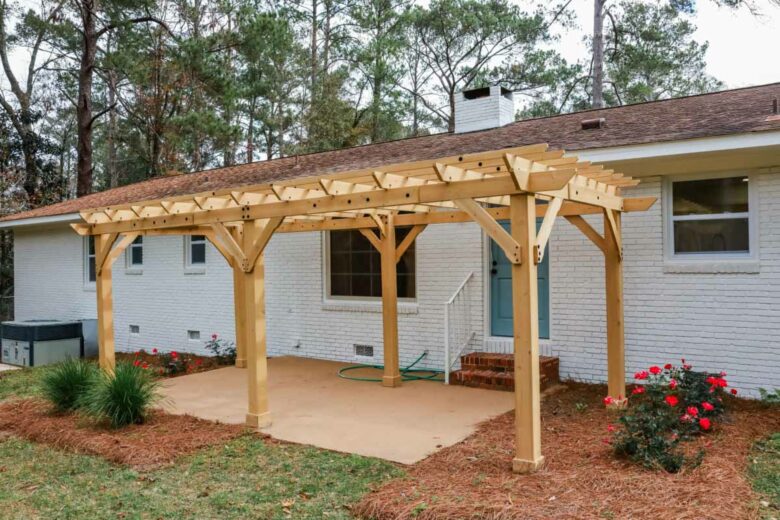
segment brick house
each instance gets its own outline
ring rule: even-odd
[[[780,200],[780,144],[779,83],[685,98],[513,122],[511,94],[496,87],[462,95],[456,106],[456,132],[280,159],[146,181],[6,217],[0,227],[14,230],[15,319],[93,319],[97,315],[91,242],[75,234],[68,225],[79,220],[78,210],[212,189],[229,182],[236,185],[264,183],[341,169],[375,167],[396,161],[482,151],[541,142],[576,153],[582,159],[596,161],[643,180],[630,195],[659,197],[651,210],[624,216],[626,372],[684,357],[700,369],[727,370],[734,387],[755,396],[759,387],[780,387],[780,348]],[[269,353],[382,364],[382,327],[376,255],[356,231],[275,234],[266,251],[266,304]],[[475,223],[429,226],[406,254],[399,268],[399,338],[402,367],[426,353],[421,365],[444,369],[446,342],[456,369],[459,355],[474,351],[511,352],[511,301],[502,289],[507,261]],[[230,268],[206,240],[199,237],[146,237],[131,246],[114,268],[115,333],[117,350],[156,349],[202,352],[205,339],[214,332],[231,340],[234,333]],[[559,359],[561,377],[593,382],[606,380],[603,256],[577,229],[561,220],[551,238],[544,264],[539,269],[541,353]],[[456,259],[446,260],[454,244],[460,251]],[[599,230],[602,220],[587,218]]]

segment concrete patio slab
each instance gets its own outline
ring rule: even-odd
[[[13,370],[17,370],[21,368],[21,367],[10,365],[0,363],[0,372],[5,371]]]
[[[337,377],[337,371],[347,364],[295,357],[269,358],[269,397],[273,424],[261,430],[278,439],[340,451],[381,458],[406,464],[415,463],[439,449],[459,442],[472,433],[479,422],[511,410],[514,405],[513,393],[445,385],[437,382],[423,381],[405,382],[400,388],[385,388],[378,383],[350,381]],[[230,423],[244,423],[247,406],[247,374],[245,369],[226,368],[166,380],[163,389],[165,400],[163,407],[170,412]],[[350,374],[371,377],[379,373],[360,370]]]

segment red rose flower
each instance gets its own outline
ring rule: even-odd
[[[157,354],[158,353],[158,349],[157,348],[153,348],[152,351],[153,354]]]
[[[695,406],[688,406],[686,410],[687,414],[688,414],[694,417],[698,416],[699,411],[697,407]]]
[[[730,391],[732,395],[737,395],[737,393],[738,393],[736,389],[732,388]]]
[[[645,388],[642,386],[637,386],[632,390],[632,394],[637,395],[637,394],[641,394],[645,392]]]
[[[197,359],[195,363],[198,366],[202,365],[202,359]]]
[[[676,388],[678,385],[677,381],[675,379],[671,379],[669,385],[669,386],[672,390],[676,389]]]
[[[176,351],[172,351],[170,354],[171,358],[176,359],[178,358],[178,353]]]
[[[701,407],[706,411],[713,411],[715,407],[710,403],[705,401],[706,402],[702,402]]]
[[[720,373],[720,377],[724,377],[728,374],[724,371],[721,371]]]
[[[716,385],[717,383],[717,378],[716,378],[713,376],[708,376],[705,380],[708,384],[712,385]]]
[[[636,373],[635,372],[634,378],[638,380],[643,380],[648,378],[648,372],[643,370]]]
[[[211,338],[215,341],[217,338],[218,337],[217,334],[212,334]]]
[[[144,362],[142,366],[142,368],[146,370],[146,369],[150,368],[149,367],[148,363]]]
[[[664,368],[667,370],[671,370],[672,368],[672,364],[670,363],[666,363],[668,364],[665,364]]]
[[[610,424],[607,427],[608,432],[612,433],[616,431],[616,427],[614,425]]]
[[[711,423],[710,419],[706,418],[702,418],[699,420],[699,424],[702,430],[709,430],[711,427]]]
[[[652,366],[649,368],[649,372],[654,375],[656,375],[660,373],[661,372],[661,368],[657,366]]]
[[[611,396],[607,396],[603,399],[603,403],[606,405],[610,405],[614,403],[614,400]]]
[[[665,402],[670,406],[676,406],[679,402],[678,398],[673,395],[669,395],[665,397]]]
[[[133,364],[136,367],[140,366],[141,363],[140,360],[135,360]]]

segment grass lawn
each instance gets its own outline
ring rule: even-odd
[[[762,517],[767,519],[780,517],[780,431],[766,439],[758,442],[754,445],[751,455],[748,474],[755,490],[763,497],[759,504]]]
[[[304,446],[277,443],[248,435],[180,459],[174,466],[155,471],[141,473],[109,463],[97,457],[72,454],[14,438],[8,438],[0,442],[0,509],[3,518],[264,518],[351,518],[348,506],[376,485],[403,473],[395,465],[376,459],[342,454]],[[0,379],[0,398],[36,395],[41,369],[10,372]]]

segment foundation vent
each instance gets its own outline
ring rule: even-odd
[[[374,357],[374,347],[371,345],[358,344],[354,344],[354,348],[355,356],[362,357]]]

